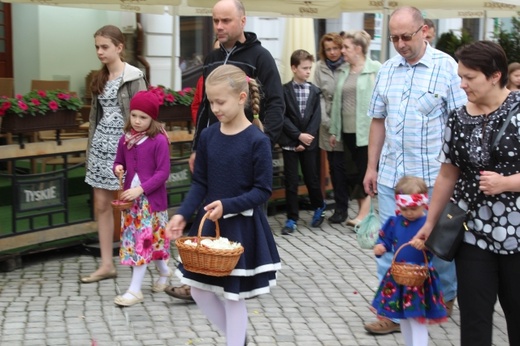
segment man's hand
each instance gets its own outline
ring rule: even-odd
[[[378,171],[367,168],[367,169],[363,182],[364,189],[366,193],[372,197],[376,194],[377,194],[377,172]]]

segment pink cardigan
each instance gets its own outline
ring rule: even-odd
[[[129,150],[124,143],[124,134],[119,140],[117,152],[113,168],[117,165],[122,164],[126,172],[123,190],[129,189],[134,176],[137,174],[145,194],[152,208],[153,212],[166,210],[168,206],[167,202],[166,183],[169,177],[170,171],[170,162],[169,139],[164,135],[160,134],[153,138],[148,138],[140,144],[136,145]]]

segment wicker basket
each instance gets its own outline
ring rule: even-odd
[[[116,210],[120,211],[128,209],[133,205],[133,201],[129,201],[121,200],[117,199],[119,200],[115,200],[111,201],[112,208]]]
[[[122,211],[128,209],[133,205],[133,201],[129,201],[121,200],[120,198],[121,192],[123,189],[123,177],[124,173],[119,174],[119,182],[120,188],[117,194],[118,195],[118,199],[110,201],[113,209],[118,211]]]
[[[220,277],[229,275],[235,267],[241,255],[245,249],[241,246],[234,249],[214,249],[199,245],[203,239],[216,239],[220,238],[220,229],[218,221],[216,223],[216,237],[201,237],[202,228],[205,221],[209,214],[209,212],[202,217],[199,227],[197,237],[184,237],[178,238],[175,242],[184,267],[187,271],[212,276]],[[187,239],[197,243],[196,246],[184,244]]]
[[[421,265],[406,263],[396,263],[395,260],[400,250],[405,246],[410,245],[410,243],[405,243],[396,251],[392,260],[391,269],[391,274],[396,282],[397,283],[404,286],[421,286],[429,275],[428,264],[428,259],[425,251],[422,250],[424,257],[425,265]]]

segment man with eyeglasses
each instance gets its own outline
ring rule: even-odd
[[[400,7],[391,14],[389,22],[389,38],[398,54],[384,63],[377,76],[368,115],[372,118],[369,137],[367,170],[364,180],[365,191],[373,197],[377,193],[380,219],[386,220],[395,213],[394,187],[401,176],[408,175],[420,177],[428,183],[430,196],[440,167],[437,157],[441,149],[445,123],[450,112],[466,103],[466,96],[460,87],[460,79],[457,74],[457,63],[448,55],[430,46],[425,39],[428,28],[420,11],[414,7]],[[450,315],[457,290],[455,264],[434,258],[433,263],[439,274],[447,307]],[[365,325],[365,329],[372,334],[386,334],[400,331],[399,321],[379,320]],[[393,253],[387,253],[376,259],[378,279],[382,279],[391,264]]]

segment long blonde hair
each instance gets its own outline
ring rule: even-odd
[[[260,106],[260,92],[256,80],[247,76],[241,69],[233,65],[228,64],[220,66],[210,73],[205,82],[207,86],[208,84],[215,85],[223,83],[227,83],[235,93],[239,94],[244,91],[248,97],[253,114],[253,119],[252,123],[264,131],[263,125],[259,118]]]

